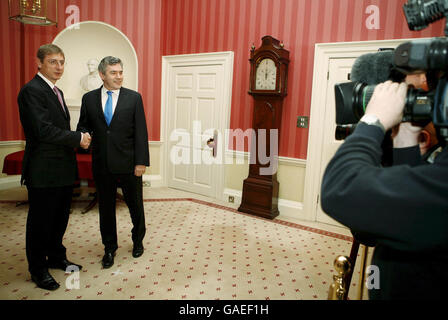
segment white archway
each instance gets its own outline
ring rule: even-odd
[[[80,109],[81,99],[85,91],[81,88],[80,83],[81,78],[88,73],[87,64],[88,60],[94,58],[99,61],[106,56],[113,56],[118,57],[123,61],[124,67],[124,81],[123,86],[138,91],[138,61],[136,52],[130,40],[118,29],[106,23],[97,21],[84,21],[69,27],[60,32],[55,38],[53,43],[59,46],[65,52],[66,64],[64,74],[57,84],[64,92],[66,102],[76,115],[76,108]]]

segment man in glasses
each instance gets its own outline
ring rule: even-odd
[[[72,190],[77,174],[76,156],[74,148],[79,147],[88,148],[91,139],[89,134],[70,131],[70,118],[69,111],[64,101],[63,92],[54,85],[63,76],[65,61],[65,55],[59,47],[51,44],[47,44],[40,47],[37,53],[38,74],[20,90],[18,101],[20,117],[26,138],[25,154],[23,159],[21,183],[25,184],[28,190],[29,208],[26,229],[26,253],[32,280],[38,287],[48,290],[55,290],[60,286],[49,273],[48,268],[60,269],[65,271],[70,267],[80,270],[82,267],[67,260],[66,249],[62,243],[63,238],[68,222],[71,203]]]

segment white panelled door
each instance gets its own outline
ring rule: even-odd
[[[221,151],[213,157],[214,149],[206,143],[213,137],[219,151],[223,139],[217,133],[223,130],[220,119],[222,110],[226,102],[224,98],[224,65],[219,64],[215,65],[181,66],[174,66],[170,74],[168,96],[167,147],[168,145],[167,186],[212,197],[216,197],[216,193],[219,173],[223,165],[218,156],[222,156]]]
[[[408,39],[396,40],[366,41],[359,42],[316,44],[315,59],[310,120],[310,127],[308,147],[307,165],[305,179],[304,206],[304,219],[339,225],[322,211],[320,203],[320,192],[322,176],[328,163],[341,143],[335,140],[335,108],[334,87],[335,83],[348,81],[347,74],[351,71],[351,67],[356,58],[364,54],[377,52],[379,48],[394,48]]]
[[[336,119],[334,84],[348,81],[348,76],[351,71],[352,66],[356,58],[335,58],[329,60],[329,73],[326,97],[325,110],[323,124],[323,135],[322,154],[320,168],[320,180],[319,185],[321,185],[322,178],[327,165],[343,141],[339,141],[335,139]],[[319,201],[316,219],[317,221],[341,226],[338,222],[328,216],[322,209],[320,203],[320,189],[319,191]]]

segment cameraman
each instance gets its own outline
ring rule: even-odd
[[[393,128],[392,131],[393,145],[395,146],[394,153],[394,164],[407,163],[401,161],[406,161],[401,154],[406,154],[405,148],[400,148],[399,145],[403,135],[412,134],[418,134],[418,142],[421,156],[421,161],[417,162],[427,162],[432,163],[434,158],[438,153],[441,148],[438,139],[435,127],[431,121],[422,128],[416,127],[413,128],[410,123],[406,122],[407,123],[401,123]],[[429,88],[426,72],[423,70],[416,70],[411,72],[407,71],[404,81],[409,85],[411,85],[417,89],[421,89],[427,92]]]
[[[369,245],[374,244],[375,249],[371,264],[379,267],[380,289],[370,289],[369,294],[370,299],[440,299],[448,296],[448,273],[446,269],[448,261],[448,153],[446,149],[439,154],[432,165],[421,164],[418,143],[419,130],[407,124],[400,125],[399,136],[394,137],[394,148],[400,148],[400,165],[385,168],[381,167],[382,144],[386,131],[399,124],[402,119],[407,89],[407,84],[388,81],[377,86],[363,116],[355,130],[338,150],[326,169],[322,183],[321,198],[322,208],[326,213],[351,229],[354,234],[361,235],[363,239],[369,239]]]
[[[403,139],[407,139],[407,135],[417,136],[421,158],[414,151],[415,157],[413,157],[415,165],[416,164],[427,162],[432,163],[434,158],[438,153],[441,148],[440,147],[435,127],[432,122],[427,123],[423,128],[415,127],[410,122],[403,122],[393,127],[391,136],[393,140],[393,153],[394,165],[401,164],[412,164],[407,157],[407,148],[401,148],[400,145]],[[409,85],[411,85],[416,89],[420,89],[425,91],[429,91],[427,76],[425,70],[403,71],[405,74],[404,82]]]

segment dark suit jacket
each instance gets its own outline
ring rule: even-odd
[[[135,165],[142,165],[149,166],[149,154],[147,129],[142,99],[140,93],[121,87],[119,96],[110,126],[107,126],[102,106],[101,95],[101,88],[85,93],[82,100],[80,119],[77,127],[77,131],[88,132],[92,135],[92,165],[94,174],[99,173],[127,174],[134,172]]]
[[[64,102],[65,114],[56,95],[49,86],[38,74],[37,75],[22,88],[18,96],[20,118],[26,138],[26,145],[23,161],[21,182],[30,187],[56,187],[73,185],[76,179],[77,171],[76,157],[74,149],[80,145],[81,133],[70,131],[70,117],[68,109]]]

